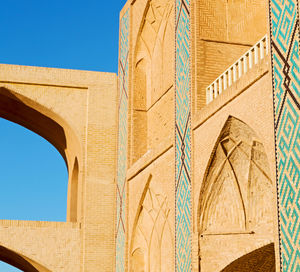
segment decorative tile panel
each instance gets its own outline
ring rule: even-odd
[[[176,271],[183,272],[191,271],[192,248],[191,237],[192,233],[191,214],[191,102],[190,79],[190,0],[176,0],[175,4],[176,8],[175,17],[176,15],[176,66],[175,79],[176,87],[175,98],[176,108],[175,112],[176,116],[175,127],[175,160],[176,181],[175,185],[176,217],[175,219],[176,223]]]
[[[300,271],[300,125],[299,121],[300,103],[300,71],[299,48],[299,9],[297,0],[270,0],[271,45],[273,80],[273,92],[276,147],[277,184],[278,198],[279,224],[280,241],[281,271],[288,272],[296,272]]]
[[[120,42],[119,65],[119,108],[118,115],[119,113],[118,134],[118,150],[117,173],[117,212],[116,219],[117,217],[116,236],[116,272],[120,272],[125,271],[125,266],[126,222],[126,181],[127,159],[127,145],[128,123],[128,88],[129,56],[129,11],[128,9],[120,21]]]

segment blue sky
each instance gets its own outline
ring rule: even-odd
[[[119,12],[125,3],[125,0],[113,0],[109,1],[93,0],[10,0],[1,2],[0,31],[1,40],[0,47],[0,63],[98,71],[117,72],[119,19]],[[66,216],[67,184],[68,174],[63,159],[54,147],[41,137],[18,125],[0,118],[0,182],[1,186],[0,197],[0,219],[42,220],[49,221],[65,221]],[[19,271],[3,263],[0,263],[0,272]]]

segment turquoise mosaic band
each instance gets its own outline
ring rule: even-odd
[[[299,9],[297,0],[270,0],[271,46],[273,79],[274,122],[276,143],[277,186],[278,198],[279,225],[280,243],[281,271],[288,272],[300,272],[300,156],[300,126],[299,122],[300,102],[300,71],[299,48]]]
[[[176,40],[176,69],[175,84],[176,90],[175,95],[176,113],[175,128],[175,167],[176,171],[175,192],[175,207],[176,211],[175,215],[176,247],[176,254],[175,258],[176,266],[176,271],[181,272],[191,271],[192,248],[191,235],[192,237],[191,200],[191,108],[190,71],[190,0],[176,0],[175,4],[176,8]]]
[[[125,271],[126,229],[126,181],[127,159],[127,145],[128,123],[128,94],[129,52],[129,10],[127,10],[121,20],[120,27],[120,36],[119,71],[119,103],[118,142],[117,180],[117,206],[116,247],[116,272],[121,272]]]

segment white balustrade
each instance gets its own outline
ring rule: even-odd
[[[209,104],[215,98],[240,78],[244,74],[253,67],[253,65],[258,63],[258,62],[266,57],[269,53],[268,36],[266,35],[251,48],[238,60],[223,73],[212,83],[206,88],[206,103]]]

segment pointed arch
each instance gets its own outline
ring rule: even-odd
[[[205,176],[200,193],[199,208],[199,223],[198,225],[200,234],[207,233],[215,234],[226,233],[237,233],[252,232],[261,225],[272,224],[272,217],[268,203],[272,198],[272,182],[270,178],[268,160],[263,145],[253,130],[246,124],[235,117],[229,116],[220,134],[212,152],[205,174]]]
[[[164,267],[171,267],[171,260],[168,258],[169,250],[174,244],[169,218],[170,209],[167,197],[156,187],[151,185],[152,175],[150,175],[144,188],[135,219],[131,240],[130,253],[130,271],[146,271],[148,272],[153,271],[162,272]],[[161,263],[163,259],[164,264]]]
[[[173,81],[173,73],[171,72],[174,67],[173,63],[174,53],[170,48],[170,44],[175,44],[169,39],[173,39],[173,20],[171,15],[174,10],[174,3],[170,0],[166,1],[156,0],[148,1],[143,16],[142,22],[138,33],[133,56],[133,84],[131,117],[132,121],[132,135],[131,139],[132,145],[130,162],[133,163],[146,153],[151,146],[151,140],[149,136],[149,130],[151,130],[148,120],[149,118],[149,110],[154,103],[158,100],[161,95],[171,88]]]
[[[80,161],[82,157],[81,152],[81,145],[76,132],[71,127],[64,119],[50,109],[25,96],[18,93],[17,91],[9,89],[5,87],[0,87],[0,117],[18,124],[30,130],[44,138],[52,144],[56,148],[63,158],[67,166],[68,172],[72,171],[75,160],[77,160],[77,168],[80,168]],[[71,192],[75,192],[72,197],[76,197],[77,190],[72,190],[71,175],[69,175],[69,189],[68,198],[71,198]],[[68,213],[67,217],[70,218],[69,213],[77,213],[77,206],[68,205],[67,213]]]

